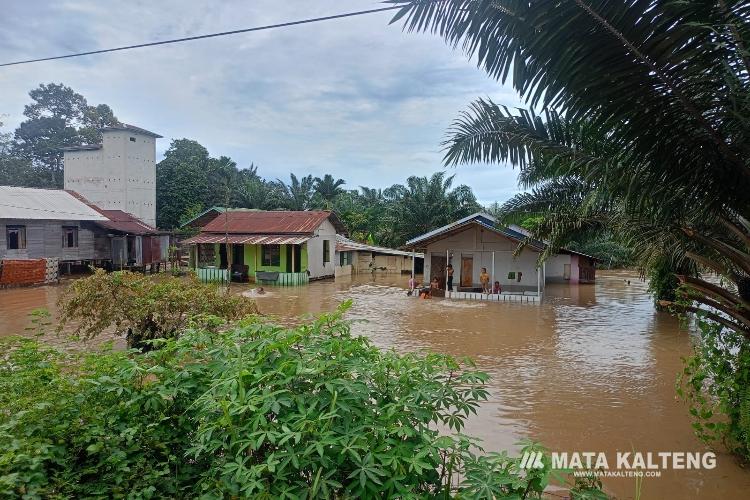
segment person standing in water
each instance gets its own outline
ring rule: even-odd
[[[482,293],[489,294],[491,290],[490,289],[490,277],[488,273],[486,267],[483,267],[480,276],[480,282],[482,286]]]
[[[453,280],[454,270],[451,264],[448,264],[446,268],[447,280],[447,285],[446,287],[448,291],[453,291]]]

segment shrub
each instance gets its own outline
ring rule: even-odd
[[[155,341],[161,347],[139,355],[135,351],[82,354],[61,353],[30,340],[14,340],[0,360],[0,497],[197,497],[310,498],[401,497],[523,498],[540,496],[549,479],[549,462],[544,469],[521,472],[517,459],[503,453],[475,456],[470,437],[440,434],[435,426],[458,432],[486,395],[486,375],[445,355],[401,355],[373,347],[365,338],[351,336],[343,309],[291,330],[250,318],[228,331],[216,333],[200,329],[188,330],[181,336]]]
[[[699,317],[698,324],[701,333],[700,340],[692,357],[684,359],[685,367],[677,382],[677,394],[690,404],[690,413],[693,419],[693,428],[699,438],[708,443],[721,442],[732,452],[738,455],[746,461],[750,460],[750,348],[744,335],[719,324]]]
[[[228,295],[214,286],[200,283],[195,278],[183,279],[172,276],[151,276],[125,271],[109,273],[97,268],[92,276],[74,281],[60,299],[59,307],[61,319],[58,330],[73,326],[75,334],[87,340],[98,335],[109,328],[114,328],[114,334],[125,336],[128,346],[147,349],[153,339],[174,337],[192,322],[197,322],[204,327],[209,325],[205,318],[216,317],[226,320],[235,320],[258,312],[255,302],[245,297]]]

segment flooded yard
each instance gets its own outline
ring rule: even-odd
[[[618,451],[658,452],[663,451],[705,451],[705,446],[692,434],[686,406],[675,398],[674,382],[682,366],[681,357],[691,354],[691,332],[675,318],[654,311],[645,286],[633,273],[601,272],[596,285],[581,286],[549,285],[543,305],[412,299],[405,296],[406,276],[342,279],[332,282],[315,282],[306,287],[268,288],[268,293],[257,297],[261,311],[283,319],[333,310],[339,302],[350,298],[355,301],[349,317],[359,320],[353,328],[356,333],[368,336],[378,346],[404,351],[427,350],[472,357],[491,377],[491,398],[470,421],[466,432],[483,438],[486,450],[513,449],[518,439],[531,438],[558,452],[604,452],[611,457]],[[641,498],[741,498],[750,488],[750,472],[741,468],[730,455],[719,454],[715,470],[665,471],[660,478],[645,478]],[[43,306],[52,311],[62,285],[36,288],[0,290],[0,336],[23,332],[30,324],[28,313]],[[605,480],[606,489],[620,498],[634,498],[636,491],[635,479]],[[252,287],[233,285],[238,293]]]

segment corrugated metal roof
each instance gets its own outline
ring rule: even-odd
[[[120,210],[107,210],[100,209],[98,210],[110,220],[98,222],[97,224],[107,229],[120,232],[137,235],[156,234],[162,234],[156,228],[149,225],[132,215]]]
[[[508,227],[500,228],[496,226],[496,219],[490,215],[486,213],[479,212],[466,217],[455,222],[429,232],[407,241],[404,247],[411,247],[420,248],[447,235],[462,231],[467,227],[473,224],[477,224],[489,230],[519,243],[526,242],[527,247],[534,251],[540,252],[544,251],[548,243],[534,239],[530,237],[530,232],[519,226],[515,225]],[[579,255],[596,260],[597,258],[577,251],[561,248],[559,253],[566,253]]]
[[[479,212],[463,218],[450,224],[446,225],[407,241],[404,246],[412,246],[425,240],[431,239],[433,237],[450,231],[456,227],[465,225],[467,223],[471,223],[481,221],[488,225],[492,226],[496,223],[496,219],[492,216],[483,212]]]
[[[336,251],[366,251],[390,255],[408,256],[412,256],[412,253],[410,252],[383,247],[375,246],[362,243],[351,240],[341,235],[337,235]],[[425,256],[421,253],[416,253],[414,257],[421,258]]]
[[[336,215],[330,211],[249,211],[245,210],[239,211],[229,210],[218,216],[201,228],[202,233],[226,233],[287,235],[292,234],[312,234],[328,218],[339,232],[345,232],[345,229]]]
[[[190,245],[195,244],[214,244],[219,243],[242,244],[263,244],[267,245],[274,244],[301,244],[309,240],[309,236],[270,235],[252,235],[232,234],[228,235],[210,234],[202,234],[183,241],[181,243]]]
[[[103,221],[107,218],[65,190],[60,190],[14,187],[10,186],[0,186],[0,219],[18,219],[76,220]]]
[[[154,227],[147,224],[135,216],[120,210],[104,210],[93,204],[77,192],[70,190],[66,190],[66,192],[107,218],[106,220],[98,222],[98,225],[111,230],[125,233],[138,235],[153,234],[167,234],[164,232],[160,232]]]

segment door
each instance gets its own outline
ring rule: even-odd
[[[231,249],[232,259],[232,263],[238,265],[244,265],[244,245],[238,244],[233,244]]]
[[[430,270],[431,274],[429,281],[436,277],[438,278],[439,286],[440,289],[445,290],[446,279],[445,274],[445,270],[447,263],[445,255],[432,255],[430,262],[431,266]]]
[[[220,269],[227,269],[228,262],[227,255],[227,249],[226,244],[222,243],[219,247],[220,261]]]
[[[471,287],[473,283],[473,256],[461,256],[461,274],[460,279],[462,287]]]
[[[570,280],[571,276],[571,264],[564,264],[564,267],[563,276],[565,280]]]

